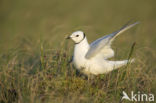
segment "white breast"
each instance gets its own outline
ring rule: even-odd
[[[85,56],[89,48],[89,45],[86,39],[86,38],[80,43],[75,45],[73,58],[73,62],[76,67],[76,68],[80,69],[84,67],[86,63],[87,60],[86,60]]]

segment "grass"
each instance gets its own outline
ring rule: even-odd
[[[46,0],[45,2],[41,1],[32,1],[28,0],[18,1],[20,0],[10,1],[6,0],[1,2],[0,11],[1,12],[0,19],[1,23],[0,28],[1,33],[0,38],[0,103],[81,103],[132,103],[126,100],[122,101],[121,100],[123,90],[130,95],[131,91],[150,94],[149,93],[156,95],[156,82],[155,57],[156,59],[155,50],[156,31],[155,28],[156,24],[155,19],[155,1],[126,1],[119,0],[118,2],[114,1],[101,1],[99,0],[95,2],[91,1],[74,1],[70,0],[69,2],[52,0],[54,1]],[[115,57],[111,59],[116,60],[134,58],[136,62],[104,75],[95,76],[92,80],[88,80],[83,74],[78,72],[69,62],[73,52],[73,43],[64,39],[65,36],[75,30],[81,30],[85,31],[89,41],[100,37],[104,35],[104,33],[110,33],[120,28],[121,26],[132,18],[141,22],[139,25],[120,35],[114,42],[112,46],[116,53]],[[134,41],[137,44],[133,44]]]
[[[138,58],[135,64],[131,64],[126,67],[121,68],[108,74],[98,76],[91,80],[86,79],[79,73],[76,72],[76,69],[73,68],[71,64],[69,66],[68,62],[70,59],[70,53],[65,51],[64,45],[62,45],[62,50],[55,50],[45,51],[44,47],[41,43],[40,48],[40,53],[34,53],[34,55],[27,54],[26,51],[19,51],[14,50],[10,51],[12,53],[6,53],[6,55],[2,55],[0,60],[2,60],[1,63],[0,79],[1,79],[0,85],[1,89],[0,101],[3,103],[8,103],[12,101],[22,103],[26,102],[37,103],[41,103],[45,102],[46,103],[57,102],[59,103],[64,102],[68,103],[72,102],[85,102],[83,103],[90,102],[96,103],[111,102],[121,102],[120,100],[122,95],[122,91],[126,91],[129,94],[132,90],[137,93],[139,91],[146,93],[154,93],[155,87],[155,74],[153,69],[149,69],[151,65],[146,65],[146,60],[142,61],[142,60]],[[18,55],[22,52],[24,52],[20,55]]]

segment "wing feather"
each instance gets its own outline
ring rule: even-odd
[[[90,44],[90,48],[87,53],[85,57],[88,59],[89,59],[95,56],[99,53],[102,53],[100,52],[108,49],[112,49],[110,47],[111,43],[115,38],[116,37],[120,34],[134,26],[140,22],[135,22],[135,23],[128,25],[127,24],[123,26],[123,27],[116,31],[108,35],[102,37],[98,39]],[[113,55],[108,53],[108,58],[109,57],[111,57],[109,55]],[[107,55],[104,56],[107,57]]]

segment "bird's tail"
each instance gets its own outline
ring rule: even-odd
[[[117,61],[109,61],[111,65],[112,63],[112,70],[117,69],[123,66],[129,64],[127,63],[131,63],[135,61],[135,59],[129,59],[131,60],[127,60]]]

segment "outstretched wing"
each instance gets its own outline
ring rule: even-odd
[[[99,53],[101,53],[101,51],[105,52],[103,51],[112,51],[112,49],[110,47],[111,43],[115,38],[117,36],[123,32],[134,26],[140,22],[137,22],[130,25],[125,24],[127,25],[125,25],[120,29],[108,35],[102,37],[98,39],[90,44],[90,48],[87,53],[85,57],[88,59],[89,59],[95,56]],[[113,55],[108,53],[103,55],[106,55],[104,57],[108,58],[107,57],[107,56],[110,57],[112,56],[110,55],[114,56]],[[113,52],[109,52],[111,53]]]

